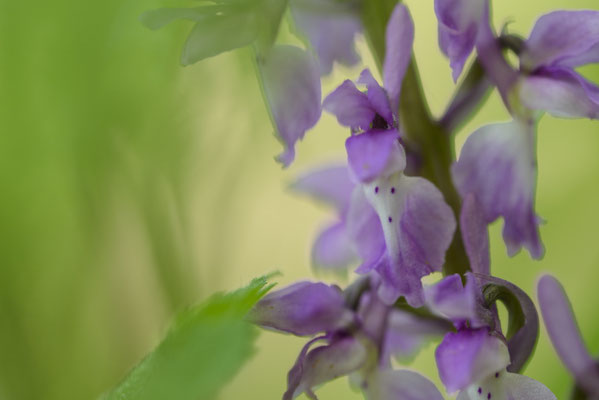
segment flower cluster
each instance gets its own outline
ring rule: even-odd
[[[537,260],[545,253],[538,228],[543,220],[535,213],[536,157],[536,126],[544,111],[558,117],[599,118],[599,88],[575,71],[577,66],[599,62],[599,11],[557,11],[539,17],[527,39],[503,30],[498,34],[490,22],[490,0],[434,0],[440,50],[448,57],[454,81],[463,79],[446,114],[437,120],[428,113],[412,52],[415,26],[407,6],[395,0],[290,0],[289,5],[297,34],[305,40],[306,49],[272,43],[287,2],[241,0],[233,2],[218,0],[215,6],[147,15],[148,25],[158,25],[180,17],[198,22],[185,48],[199,58],[252,43],[266,100],[276,132],[286,149],[277,159],[287,167],[295,160],[295,145],[318,121],[323,109],[349,130],[345,145],[348,163],[317,169],[297,179],[292,190],[330,204],[337,217],[318,235],[311,254],[315,269],[343,273],[352,267],[359,277],[345,289],[320,282],[302,281],[266,295],[252,310],[247,318],[265,328],[309,338],[289,372],[284,400],[290,400],[303,393],[315,400],[318,386],[343,375],[370,400],[442,400],[441,391],[426,377],[398,366],[410,361],[425,342],[438,341],[435,356],[439,376],[448,394],[458,393],[458,399],[544,400],[557,398],[542,384],[519,373],[533,354],[540,322],[532,299],[520,288],[491,274],[487,226],[503,217],[503,238],[510,257],[524,248]],[[545,275],[539,282],[539,301],[547,330],[556,350],[576,380],[578,398],[599,398],[599,367],[585,349],[563,290],[554,278]],[[353,66],[360,61],[353,42],[358,34],[366,35],[382,77],[382,86],[369,69],[364,69],[355,81],[347,79],[321,102],[320,76],[329,74],[335,62]],[[497,89],[512,120],[482,126],[468,137],[457,160],[452,152],[455,128],[470,119],[490,89]],[[194,41],[195,32],[212,23],[211,36],[235,23],[240,36],[223,41],[222,48],[215,50],[206,36]],[[507,333],[502,328],[496,306],[497,300],[507,307],[510,321]],[[423,284],[422,278],[439,271],[444,277],[434,284]],[[263,28],[263,21],[271,21],[272,29]],[[273,6],[271,13],[262,14],[265,6]],[[471,68],[464,70],[473,52]]]

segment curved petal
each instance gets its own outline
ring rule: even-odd
[[[519,90],[520,98],[525,106],[530,109],[546,111],[555,116],[560,117],[599,119],[599,87],[588,81],[573,70],[568,68],[542,69],[533,75],[529,76],[522,81]]]
[[[486,275],[490,275],[490,263],[489,236],[486,222],[484,217],[484,213],[474,194],[470,193],[464,199],[460,216],[460,225],[463,242],[471,265],[471,271]]]
[[[299,177],[290,187],[292,190],[312,196],[316,199],[330,204],[343,213],[349,206],[351,195],[355,186],[350,177],[347,166],[327,166],[327,167],[316,169]]]
[[[292,0],[290,4],[291,13],[298,27],[305,35],[318,56],[321,75],[327,75],[332,71],[333,63],[337,62],[349,66],[355,65],[360,60],[355,48],[355,38],[361,30],[358,10],[354,9],[353,4],[347,4],[336,1],[324,0],[317,1],[311,0]]]
[[[336,271],[343,270],[353,262],[357,257],[354,248],[346,230],[345,223],[341,222],[337,222],[323,230],[318,236],[312,248],[312,262],[315,268],[323,270]]]
[[[575,377],[578,382],[587,390],[599,394],[599,372],[584,343],[576,322],[572,309],[564,290],[560,283],[553,276],[545,275],[538,282],[538,294],[539,304],[546,328],[552,343],[562,361]]]
[[[438,32],[439,44],[443,53],[450,59],[450,64],[454,81],[456,81],[460,75],[467,59],[473,50],[478,32],[479,23],[484,19],[483,10],[487,0],[435,0],[435,11],[439,23]]]
[[[367,198],[378,214],[384,233],[388,257],[377,269],[383,280],[381,294],[386,302],[394,302],[399,295],[404,295],[410,304],[416,307],[422,305],[424,300],[420,278],[442,268],[445,258],[445,253],[451,242],[456,225],[452,210],[445,202],[442,194],[433,184],[422,178],[404,176],[401,172],[390,176],[378,179],[363,186]]]
[[[453,333],[448,333],[437,349],[435,355],[440,377],[449,393],[464,389],[473,384],[483,380],[499,371],[503,371],[510,361],[508,350],[504,343],[496,337],[490,335],[487,329],[474,330],[466,329]]]
[[[443,396],[431,381],[416,372],[405,370],[395,370],[387,369],[385,370],[378,370],[368,377],[367,384],[367,388],[365,392],[367,400],[443,400]]]
[[[483,326],[483,322],[480,321],[478,308],[481,297],[480,290],[477,285],[473,276],[469,274],[467,284],[464,287],[460,274],[454,274],[444,278],[436,284],[424,286],[424,291],[425,301],[429,309],[434,313],[450,320],[459,327],[465,326],[466,322],[470,322],[470,326],[475,327]]]
[[[304,392],[312,399],[316,398],[312,390],[316,386],[354,372],[363,366],[367,358],[367,351],[364,345],[358,340],[352,337],[347,337],[339,339],[333,339],[331,343],[327,345],[318,347],[310,351],[305,357],[303,363],[301,380],[293,392],[292,396],[288,395],[289,391],[284,395],[284,400],[295,398]]]
[[[562,10],[549,13],[542,16],[537,20],[525,45],[525,49],[521,57],[521,62],[525,68],[532,71],[541,66],[562,65],[578,66],[580,61],[584,61],[586,53],[593,50],[594,46],[599,42],[599,11],[589,10]],[[572,61],[579,59],[576,63]]]
[[[371,105],[376,112],[384,119],[390,127],[394,125],[394,114],[391,110],[387,93],[384,88],[379,85],[372,75],[369,69],[364,69],[361,74],[357,82],[360,84],[366,85],[367,89],[367,95]]]
[[[399,108],[399,100],[403,79],[411,59],[413,41],[414,39],[414,25],[410,14],[406,6],[398,2],[389,19],[386,30],[386,42],[385,59],[383,65],[383,79],[384,85],[389,97],[392,111],[395,115]]]
[[[526,247],[534,258],[541,258],[544,252],[538,230],[539,220],[534,211],[534,197],[536,181],[536,171],[534,149],[534,128],[523,122],[516,120],[508,123],[500,123],[484,126],[470,135],[463,147],[458,162],[452,166],[452,177],[461,196],[465,198],[471,193],[475,195],[483,211],[486,222],[490,223],[500,216],[504,217],[503,237],[510,255],[514,255],[522,246]]]
[[[506,391],[512,400],[556,400],[557,398],[546,386],[539,382],[522,375],[510,373],[506,373],[505,384],[507,389]]]
[[[295,397],[294,394],[296,391],[302,380],[304,372],[304,365],[306,356],[312,345],[319,341],[327,339],[327,336],[321,336],[310,340],[303,346],[294,364],[288,373],[287,378],[287,389],[283,396],[283,400],[291,400]]]
[[[345,308],[343,296],[339,290],[325,284],[308,282],[304,281],[293,284],[283,289],[269,293],[260,300],[248,314],[249,320],[266,328],[270,328],[302,336],[312,335],[320,332],[331,331],[346,323],[350,322],[353,317],[351,312]]]
[[[348,236],[353,243],[356,251],[363,263],[356,271],[361,274],[369,272],[376,267],[379,261],[385,253],[385,241],[381,225],[378,217],[375,211],[367,200],[361,187],[356,187],[353,193],[349,209],[346,218],[346,227]]]
[[[348,159],[350,169],[356,178],[362,182],[369,182],[379,177],[383,172],[387,173],[391,173],[405,169],[405,153],[398,141],[399,135],[396,130],[388,130],[382,131],[376,130],[372,130],[367,132],[349,137],[345,143]]]
[[[345,80],[342,84],[326,97],[323,103],[323,109],[336,116],[339,124],[352,128],[355,131],[368,129],[376,114],[366,94],[360,91],[351,80]]]
[[[296,142],[304,137],[306,131],[314,126],[319,119],[321,114],[320,102],[321,98],[320,76],[316,62],[307,52],[295,46],[277,45],[272,48],[264,61],[258,63],[262,77],[265,97],[279,138],[285,147],[285,151],[276,158],[286,167],[294,160],[295,154],[294,146]]]

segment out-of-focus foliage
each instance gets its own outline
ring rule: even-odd
[[[212,399],[226,382],[237,372],[252,353],[257,329],[242,318],[249,310],[270,288],[265,277],[255,279],[249,286],[228,294],[214,296],[201,305],[188,309],[178,315],[166,337],[157,348],[140,363],[118,387],[102,398],[106,400],[151,400],[174,399],[183,400]]]

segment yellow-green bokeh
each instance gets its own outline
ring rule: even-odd
[[[215,292],[243,286],[254,277],[277,269],[281,286],[301,278],[343,283],[333,276],[315,276],[311,269],[309,252],[314,233],[334,215],[328,210],[286,190],[293,177],[315,165],[344,160],[345,131],[327,114],[297,147],[297,162],[284,171],[272,159],[282,149],[273,136],[247,49],[231,52],[186,68],[178,66],[178,52],[190,26],[183,22],[154,33],[141,27],[137,19],[141,12],[161,5],[176,6],[188,3],[129,0],[82,2],[63,0],[33,4],[0,0],[0,380],[0,399],[90,399],[114,384],[160,340],[174,312]],[[540,231],[548,252],[542,261],[532,261],[525,252],[509,260],[501,239],[501,221],[491,226],[492,271],[535,295],[535,281],[542,272],[554,273],[568,290],[587,344],[594,354],[599,354],[599,321],[597,317],[599,265],[599,212],[599,124],[582,120],[560,120],[545,116],[539,126],[537,212],[547,221]],[[287,374],[304,340],[266,332],[258,340],[258,353],[221,394],[221,399],[278,399],[284,390]],[[454,89],[448,64],[438,49],[432,0],[407,0],[416,24],[415,51],[430,108],[439,116]],[[510,30],[527,35],[537,15],[559,8],[598,8],[595,0],[494,1],[494,18],[497,26],[510,20]],[[525,373],[547,384],[560,399],[564,398],[572,381],[552,350],[543,327],[536,354]],[[458,149],[470,132],[482,124],[509,118],[494,94],[480,112],[457,136]],[[319,390],[322,399],[359,399],[343,378]],[[325,95],[345,78],[355,78],[363,66],[339,68],[322,82]],[[438,382],[431,345],[412,365]],[[358,46],[366,65],[373,65],[362,38]],[[586,68],[584,74],[599,82],[599,68]]]

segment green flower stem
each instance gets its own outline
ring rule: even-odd
[[[447,202],[452,208],[458,221],[461,208],[461,200],[451,180],[450,167],[455,158],[453,138],[439,123],[432,118],[422,88],[415,59],[412,57],[403,82],[399,112],[406,146],[415,149],[422,155],[423,161],[421,175],[435,184],[442,192]],[[396,0],[370,0],[363,2],[362,17],[366,37],[379,70],[382,71],[382,66],[385,55],[385,32],[388,20],[397,2]],[[455,235],[446,255],[446,260],[443,270],[445,276],[456,273],[465,274],[470,268],[459,228]]]

